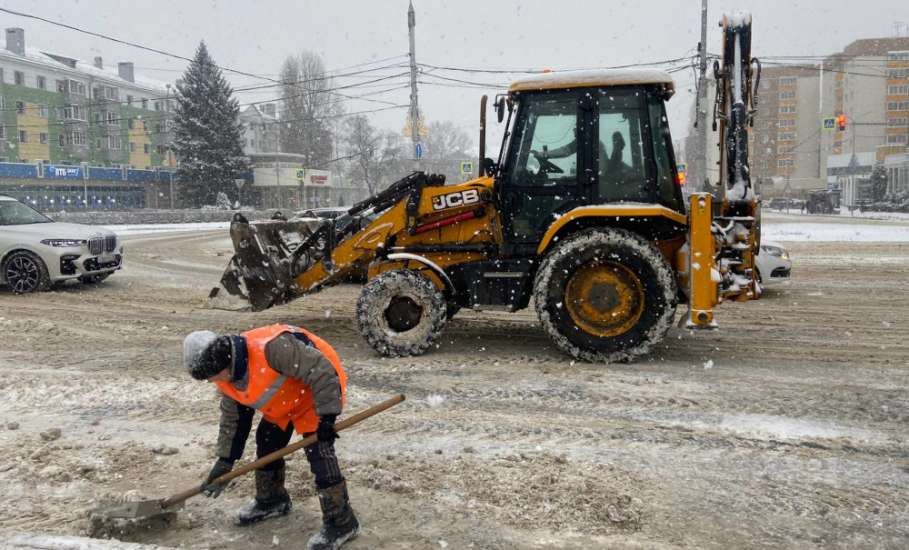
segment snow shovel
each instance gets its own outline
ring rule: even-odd
[[[164,499],[119,503],[102,506],[93,511],[91,515],[96,518],[103,519],[145,519],[172,513],[180,509],[186,500],[202,492],[202,485],[198,485]],[[213,483],[226,483],[312,444],[317,441],[317,436],[314,434],[231,471],[217,478]],[[337,431],[346,429],[368,418],[386,410],[402,402],[405,398],[404,394],[399,394],[381,403],[350,417],[337,422],[335,427]]]

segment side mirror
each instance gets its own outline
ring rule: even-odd
[[[505,97],[500,97],[496,103],[496,109],[497,119],[499,123],[503,122],[505,114]]]

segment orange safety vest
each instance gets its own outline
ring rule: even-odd
[[[289,325],[276,324],[251,330],[241,334],[246,342],[248,361],[248,384],[246,390],[240,390],[228,381],[219,381],[215,382],[222,392],[239,403],[260,411],[268,421],[285,429],[289,422],[293,422],[295,430],[299,433],[315,432],[318,424],[317,416],[311,388],[301,380],[288,377],[271,368],[266,359],[265,348],[269,342],[284,332],[303,333],[321,353],[332,363],[339,377],[342,405],[345,401],[347,377],[336,352],[328,343],[305,329]]]

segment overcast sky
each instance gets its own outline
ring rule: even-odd
[[[155,0],[151,2],[124,2],[120,0],[5,0],[3,6],[190,57],[202,38],[218,64],[265,76],[275,76],[285,56],[306,49],[321,53],[329,70],[407,54],[407,0],[357,1],[217,1]],[[493,69],[602,67],[677,58],[692,54],[700,37],[700,0],[579,1],[571,0],[528,0],[517,2],[481,0],[438,1],[416,0],[416,61],[441,66]],[[840,50],[855,38],[894,36],[894,21],[909,22],[906,0],[787,0],[709,1],[708,51],[720,50],[718,20],[725,11],[744,10],[753,13],[753,55],[824,55]],[[135,61],[137,73],[172,82],[187,63],[6,13],[0,15],[4,27],[17,26],[26,29],[26,45],[87,60],[99,54],[109,63]],[[479,96],[503,89],[459,88],[436,85],[419,85],[419,98],[427,121],[450,119],[472,136],[476,133]],[[678,94],[669,102],[670,122],[676,140],[688,133],[693,78],[690,70],[674,73]],[[494,85],[508,83],[510,75],[434,71],[438,75]],[[404,109],[371,114],[374,125],[398,130],[404,125]],[[344,94],[357,95],[407,84],[403,76],[367,87],[344,90]],[[276,89],[239,94],[241,103],[281,96]],[[406,104],[409,90],[402,89],[370,98]],[[235,87],[269,83],[263,80],[226,73]],[[359,100],[345,103],[347,111],[363,111],[384,106]],[[407,68],[394,68],[373,73],[376,77],[404,72]],[[366,77],[339,79],[335,85],[363,82]],[[378,65],[407,61],[402,57]],[[420,80],[444,82],[428,75]]]

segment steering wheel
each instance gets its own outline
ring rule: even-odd
[[[531,152],[539,164],[540,168],[539,172],[540,174],[549,173],[565,173],[561,168],[554,164],[544,157],[537,151],[531,151]]]

